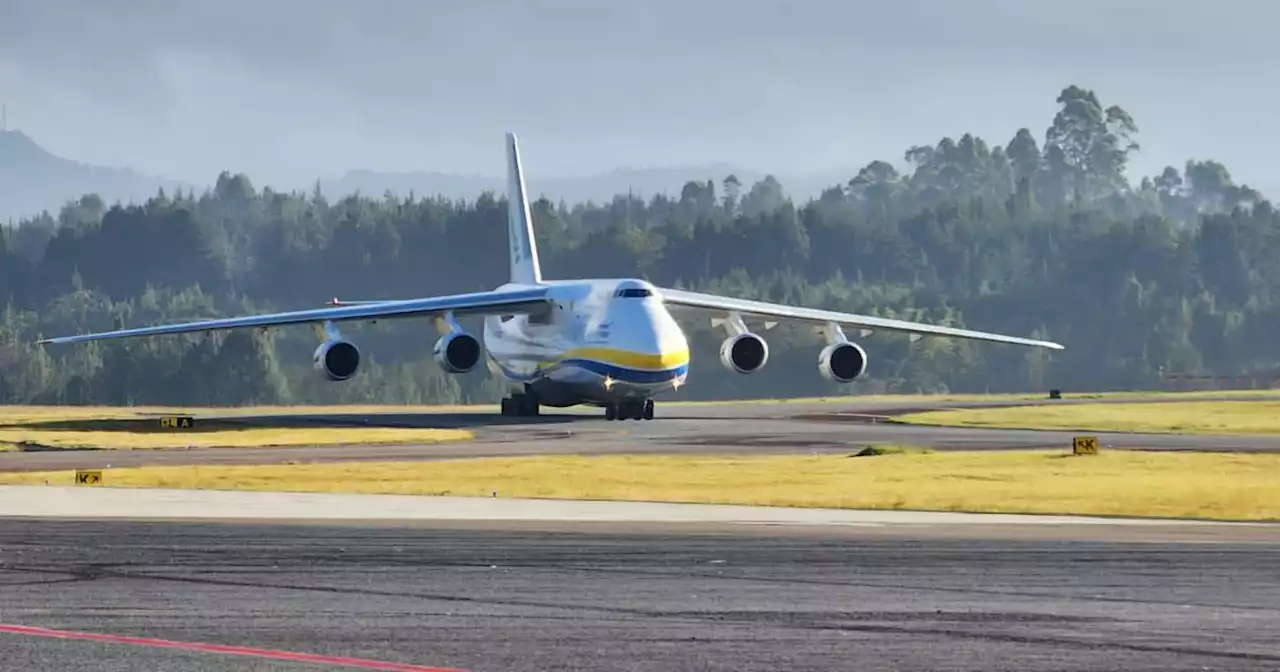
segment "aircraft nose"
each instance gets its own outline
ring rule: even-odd
[[[638,336],[636,344],[644,353],[659,356],[684,356],[688,349],[686,338],[676,322],[662,307],[655,307],[649,314],[649,319],[645,321],[647,327]]]

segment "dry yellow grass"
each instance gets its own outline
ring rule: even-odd
[[[238,417],[252,417],[268,415],[418,413],[484,411],[497,408],[496,404],[471,406],[461,405],[312,405],[235,407],[181,407],[147,406],[120,407],[112,406],[0,406],[0,424],[8,424],[70,420],[101,420],[147,418],[160,415],[180,415]]]
[[[783,404],[816,403],[899,403],[906,405],[951,402],[1028,401],[1047,400],[1047,394],[993,393],[957,393],[953,394],[883,394],[793,398],[767,398],[730,401],[662,401],[663,405],[682,406],[726,405],[741,403],[770,403]],[[1233,390],[1177,392],[1167,391],[1136,390],[1113,392],[1066,392],[1064,396],[1074,399],[1109,399],[1131,397],[1148,397],[1196,400],[1210,400],[1226,397],[1252,397],[1263,399],[1280,397],[1280,390]]]
[[[464,429],[328,426],[319,423],[290,425],[290,421],[271,418],[308,414],[372,415],[390,412],[386,407],[303,407],[207,408],[0,406],[0,451],[20,450],[26,444],[45,448],[118,450],[199,447],[279,447],[324,445],[428,443],[469,439],[473,433]],[[196,418],[196,430],[160,430],[158,419],[162,415],[190,415]],[[407,407],[399,407],[399,412],[414,412]],[[211,420],[213,415],[224,419]]]
[[[1184,402],[1045,405],[1002,408],[941,410],[898,416],[895,420],[915,424],[1070,430],[1075,431],[1120,431],[1199,434],[1280,434],[1280,401],[1188,401]]]
[[[169,414],[210,415],[247,417],[269,415],[498,412],[498,404],[465,405],[288,405],[241,407],[111,406],[0,406],[0,424],[62,420],[123,419]],[[702,401],[663,400],[661,404],[676,406],[729,405],[744,403],[765,403],[786,404],[809,403],[904,403],[988,401],[1033,401],[1045,399],[1045,394],[986,394],[972,393],[927,395],[892,394]],[[1220,391],[1185,392],[1137,391],[1125,392],[1067,393],[1068,397],[1079,399],[1103,399],[1132,396],[1212,400],[1219,397],[1248,395],[1264,399],[1280,397],[1280,390],[1226,390]]]
[[[427,443],[468,439],[473,436],[469,431],[457,429],[425,429],[330,427],[312,428],[272,428],[268,427],[194,432],[62,431],[23,429],[0,429],[0,445],[7,446],[6,450],[16,450],[23,444],[35,444],[45,447],[67,449],[136,450],[195,447],[235,448],[240,447],[284,447],[361,444],[396,444]]]
[[[652,501],[853,508],[1148,516],[1262,520],[1280,519],[1280,455],[1168,453],[1108,451],[1096,456],[1072,456],[1052,451],[907,453],[867,457],[821,456],[636,456],[493,458],[407,463],[360,463],[275,466],[217,466],[111,469],[103,475],[107,486],[487,496]],[[0,474],[0,483],[72,483],[72,472]]]

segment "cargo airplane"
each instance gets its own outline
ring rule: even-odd
[[[512,393],[501,401],[502,415],[537,416],[540,407],[602,406],[607,420],[652,419],[655,395],[677,389],[686,382],[691,356],[686,338],[674,316],[700,316],[726,331],[718,356],[724,367],[743,375],[759,371],[769,359],[769,345],[756,329],[767,330],[783,320],[811,325],[825,342],[817,356],[818,373],[830,381],[849,384],[867,371],[866,350],[847,336],[844,328],[856,329],[860,339],[877,330],[908,333],[913,341],[926,334],[1054,349],[1064,347],[1052,342],[826,310],[790,306],[661,287],[641,279],[543,280],[517,140],[510,132],[506,134],[509,280],[491,291],[400,300],[334,302],[323,308],[127,329],[40,340],[44,344],[304,324],[314,325],[321,341],[313,356],[315,370],[332,381],[348,380],[356,373],[362,357],[357,347],[339,332],[340,323],[414,317],[431,319],[440,334],[434,345],[434,358],[445,371],[455,374],[471,371],[484,357],[491,371],[507,380]],[[461,316],[483,316],[483,344],[456,321]]]

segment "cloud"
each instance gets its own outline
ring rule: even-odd
[[[1070,7],[1022,0],[975,0],[971,2],[817,0],[791,3],[666,0],[470,0],[462,2],[295,0],[176,3],[155,0],[0,0],[0,89],[16,122],[58,153],[206,182],[221,169],[245,170],[267,182],[304,184],[314,177],[358,167],[492,173],[501,159],[501,131],[521,130],[532,163],[553,174],[578,174],[622,165],[730,161],[766,170],[795,172],[897,157],[906,146],[972,130],[1001,145],[1023,124],[1042,135],[1058,90],[1071,82],[1098,89],[1105,101],[1130,107],[1143,130],[1144,161],[1180,163],[1184,154],[1219,155],[1243,175],[1279,149],[1278,140],[1253,138],[1246,129],[1269,123],[1261,110],[1238,109],[1229,128],[1206,128],[1187,121],[1221,106],[1202,92],[1229,97],[1260,86],[1228,78],[1231,73],[1273,70],[1278,64],[1265,28],[1280,17],[1280,5],[1075,2]],[[1274,95],[1254,90],[1250,104],[1275,106]]]

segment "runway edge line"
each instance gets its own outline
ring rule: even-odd
[[[278,660],[390,672],[467,672],[456,668],[444,668],[366,659],[332,656],[239,646],[169,640],[141,637],[59,630],[40,627],[9,624],[0,624],[0,633],[114,644],[125,644],[155,648],[172,649],[195,652],[245,656]]]

